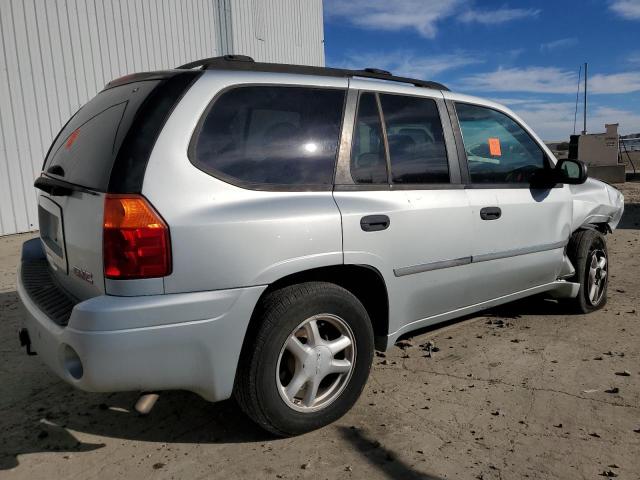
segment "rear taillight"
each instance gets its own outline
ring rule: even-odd
[[[115,279],[134,279],[160,277],[165,276],[171,273],[171,257],[169,231],[167,225],[145,198],[139,195],[122,195],[108,194],[105,200],[103,232],[103,248],[104,274],[106,278]]]

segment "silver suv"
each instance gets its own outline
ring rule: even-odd
[[[349,70],[256,63],[244,56],[205,59],[170,71],[136,74],[113,81],[71,118],[51,146],[35,186],[38,190],[40,238],[24,243],[17,288],[26,313],[20,340],[65,381],[83,390],[105,392],[186,389],[214,402],[235,396],[245,412],[261,426],[279,435],[296,435],[336,420],[356,402],[368,377],[375,348],[385,350],[406,332],[541,292],[565,299],[584,313],[604,306],[609,275],[605,234],[615,228],[623,212],[623,197],[616,189],[587,177],[585,165],[575,160],[557,161],[541,140],[511,110],[490,101],[454,93],[441,84],[394,76],[378,69]]]

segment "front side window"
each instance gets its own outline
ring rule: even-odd
[[[505,114],[489,108],[466,104],[457,103],[456,108],[466,152],[470,176],[472,183],[529,183],[533,174],[537,171],[546,167],[546,156],[543,151],[524,129]]]
[[[355,125],[351,155],[351,174],[355,183],[364,184],[384,184],[388,183],[387,169],[381,122],[375,94],[371,93],[363,93],[360,97]]]
[[[443,131],[439,113],[436,103],[433,99],[400,95],[380,94],[380,98],[387,136],[393,184],[416,184],[449,183],[449,169]]]
[[[244,183],[280,185],[331,185],[339,138],[345,91],[337,89],[326,89],[307,87],[266,86],[248,86],[235,88],[224,93],[215,101],[203,120],[190,156],[194,164],[203,170],[214,175],[219,174]]]

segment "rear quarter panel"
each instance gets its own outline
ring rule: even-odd
[[[311,192],[255,191],[231,185],[194,167],[188,157],[188,145],[200,117],[215,94],[228,86],[242,84],[295,84],[291,76],[251,72],[205,72],[176,107],[157,140],[145,174],[143,192],[169,225],[172,245],[172,274],[164,279],[165,293],[173,293],[224,289],[267,284],[291,273],[320,266],[341,264],[343,260],[341,222],[340,214],[330,191]],[[309,76],[304,85],[347,87],[346,79],[333,79]]]

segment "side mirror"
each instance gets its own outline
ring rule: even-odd
[[[587,168],[586,164],[579,160],[568,159],[558,160],[555,169],[555,176],[558,183],[571,184],[581,184],[585,182],[588,177]]]

